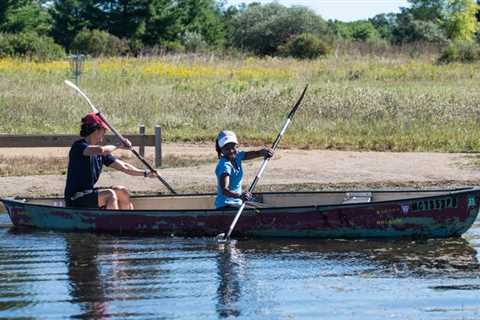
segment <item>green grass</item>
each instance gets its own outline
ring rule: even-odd
[[[125,133],[135,133],[140,123],[145,124],[150,134],[156,124],[161,125],[165,141],[212,141],[219,130],[226,128],[235,130],[243,142],[270,144],[275,137],[292,105],[307,82],[311,87],[300,109],[281,146],[359,150],[430,151],[462,152],[480,150],[480,130],[478,126],[480,115],[479,64],[463,64],[437,65],[432,61],[401,58],[363,57],[341,57],[302,62],[289,59],[256,59],[236,60],[202,57],[184,57],[178,56],[149,59],[90,60],[80,85],[116,128]],[[88,105],[62,82],[68,75],[68,64],[49,69],[49,65],[38,65],[17,60],[0,63],[0,132],[14,134],[37,133],[78,133],[80,119],[89,109]]]

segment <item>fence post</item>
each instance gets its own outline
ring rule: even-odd
[[[162,163],[162,145],[161,147],[162,142],[161,131],[161,127],[158,125],[156,125],[155,128],[155,167],[157,168],[161,167]]]
[[[141,124],[140,126],[139,124],[139,133],[141,137],[140,136],[139,153],[143,158],[145,155],[145,125]]]

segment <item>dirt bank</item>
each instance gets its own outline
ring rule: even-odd
[[[474,159],[472,155],[439,153],[403,153],[357,152],[314,150],[279,150],[269,165],[259,186],[264,189],[288,189],[290,185],[294,189],[329,187],[327,188],[386,187],[402,187],[467,185],[480,183],[480,169],[476,169],[472,164]],[[40,176],[0,177],[0,196],[29,196],[62,195],[65,181],[65,175],[44,175]],[[175,189],[184,192],[214,191],[215,179],[214,173],[215,161],[197,166],[160,169],[161,174]],[[97,185],[106,186],[116,184],[127,185],[133,192],[142,193],[167,192],[157,179],[133,178],[117,172],[105,172]],[[214,151],[212,146],[203,144],[164,144],[164,155],[183,155],[212,158]],[[49,149],[0,149],[0,155],[7,157],[16,157],[23,156],[33,158],[66,155],[67,149],[61,148]],[[250,182],[261,161],[245,162],[246,182]]]

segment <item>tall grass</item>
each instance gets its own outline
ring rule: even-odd
[[[162,126],[165,139],[169,141],[211,141],[219,130],[227,128],[237,131],[242,141],[250,143],[270,143],[305,83],[310,83],[311,87],[299,112],[285,139],[285,144],[305,148],[328,148],[357,150],[434,151],[480,151],[480,133],[478,122],[480,117],[479,64],[461,64],[437,65],[424,59],[369,56],[342,56],[310,61],[299,61],[291,59],[259,58],[234,59],[211,56],[167,56],[159,58],[98,59],[87,61],[80,85],[114,125],[124,132],[136,132],[139,122],[150,128],[157,124]],[[18,60],[0,60],[0,132],[13,134],[36,133],[76,133],[79,129],[79,119],[90,109],[84,101],[63,84],[63,80],[69,77],[69,62],[36,63]]]

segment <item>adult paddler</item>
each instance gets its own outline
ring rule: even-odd
[[[113,156],[111,153],[117,149],[132,149],[131,143],[127,140],[127,145],[122,144],[116,145],[100,145],[102,142],[108,127],[96,113],[92,112],[86,115],[81,121],[80,135],[82,138],[74,142],[70,150],[66,186],[64,195],[66,206],[70,207],[93,208],[118,209],[128,210],[133,208],[127,187],[121,186],[114,186],[110,188],[101,189],[94,187],[100,176],[104,164],[105,165],[132,176],[147,177],[156,177],[158,173],[140,169]]]

